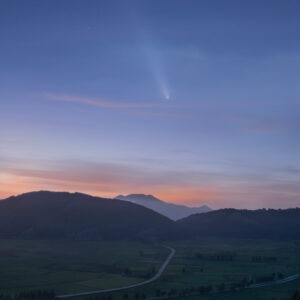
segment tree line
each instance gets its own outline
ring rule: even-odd
[[[204,254],[202,253],[196,253],[195,255],[197,259],[215,261],[233,261],[236,257],[237,256],[236,252],[228,251],[217,251],[219,252],[209,253]]]
[[[56,294],[55,293],[53,290],[34,290],[36,291],[31,291],[21,292],[12,296],[13,295],[1,294],[0,295],[0,300],[51,300],[55,299]]]

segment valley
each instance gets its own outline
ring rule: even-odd
[[[218,293],[203,294],[200,299],[227,299],[238,299],[239,295],[243,295],[243,299],[251,299],[251,295],[256,294],[259,299],[269,299],[273,296],[280,300],[298,288],[300,279],[277,286],[272,286],[234,291],[232,287],[244,280],[255,283],[264,281],[266,277],[271,276],[275,279],[299,273],[300,259],[300,241],[292,240],[283,241],[248,239],[226,239],[205,238],[196,240],[180,241],[169,241],[165,243],[176,249],[176,253],[159,279],[146,285],[125,290],[102,294],[75,298],[79,299],[124,299],[124,295],[128,295],[128,299],[137,299],[173,296],[182,299],[188,298],[205,286]],[[128,241],[77,241],[55,240],[0,240],[0,263],[2,267],[0,273],[0,289],[2,293],[12,294],[22,291],[29,291],[41,289],[54,290],[57,295],[113,288],[140,283],[154,276],[169,253],[169,250],[156,243],[151,243]]]

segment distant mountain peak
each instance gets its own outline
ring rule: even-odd
[[[129,194],[127,195],[120,195],[114,198],[115,199],[122,199],[127,198],[133,200],[140,201],[138,200],[154,201],[158,201],[162,202],[161,200],[157,198],[150,194]]]
[[[212,209],[205,205],[198,207],[189,207],[172,203],[165,202],[157,198],[150,194],[149,195],[145,194],[130,194],[128,195],[120,195],[114,198],[115,199],[127,201],[135,203],[144,206],[153,210],[171,219],[176,220],[186,217],[193,214],[200,213],[205,213],[211,211]]]
[[[204,209],[208,211],[212,211],[212,208],[206,205],[203,205],[199,207],[203,209]]]

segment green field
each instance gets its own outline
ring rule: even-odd
[[[230,239],[232,240],[209,239],[205,239],[194,242],[176,243],[168,243],[172,246],[177,249],[177,254],[174,260],[168,269],[166,275],[169,279],[168,285],[180,288],[188,286],[226,283],[227,284],[236,282],[246,277],[254,280],[259,277],[275,272],[281,272],[286,276],[299,272],[300,260],[300,243],[293,241],[280,242],[276,241]],[[209,259],[196,259],[196,253],[207,254],[223,252],[233,252],[237,255],[233,261],[216,261]],[[251,262],[253,256],[272,257],[277,257],[277,262]],[[181,271],[184,267],[185,272]]]
[[[96,289],[111,288],[138,282],[145,280],[146,276],[153,267],[157,269],[167,254],[167,249],[154,245],[131,242],[107,242],[51,240],[44,241],[32,240],[0,240],[0,292],[19,292],[19,291],[45,288],[54,289],[58,293],[82,292]]]
[[[0,292],[11,293],[44,288],[53,289],[59,294],[64,293],[80,292],[122,286],[142,281],[151,275],[154,267],[156,271],[168,254],[168,250],[157,244],[124,241],[110,242],[97,241],[29,240],[0,240]],[[175,256],[161,278],[155,282],[145,286],[111,294],[114,299],[124,299],[124,294],[128,293],[130,299],[135,299],[137,293],[152,297],[157,294],[157,290],[167,294],[172,288],[176,294],[185,289],[190,289],[210,285],[215,291],[217,285],[225,283],[225,289],[245,278],[255,282],[259,278],[275,273],[277,278],[279,272],[285,277],[299,272],[300,260],[300,241],[243,240],[239,239],[200,239],[196,241],[171,241],[163,243],[176,249]],[[226,292],[201,296],[201,299],[269,299],[281,299],[288,296],[300,286],[299,280],[283,285],[231,292]],[[221,253],[235,254],[232,260],[214,258]],[[266,258],[258,262],[253,259],[257,257]],[[188,296],[181,299],[200,298]],[[272,257],[272,261],[267,260]]]

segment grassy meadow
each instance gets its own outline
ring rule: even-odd
[[[123,286],[143,281],[150,277],[153,271],[157,269],[168,254],[168,250],[156,244],[127,241],[77,241],[55,240],[0,240],[0,291],[11,294],[22,291],[46,288],[55,290],[57,294],[72,293]],[[166,295],[172,290],[177,296],[183,289],[196,290],[201,286],[211,286],[214,292],[223,283],[226,291],[231,285],[244,280],[256,282],[262,278],[274,273],[277,279],[279,275],[285,277],[300,272],[300,241],[249,240],[233,239],[200,239],[195,241],[170,241],[163,243],[176,249],[175,256],[160,279],[148,285],[124,291],[98,296],[99,300],[110,296],[114,299],[124,299],[124,294],[128,294],[129,299],[138,299],[137,295],[151,297]],[[288,296],[300,286],[299,280],[282,285],[237,291],[231,291],[201,296],[201,299],[269,299],[281,299]],[[200,296],[181,296],[182,299],[196,298]]]
[[[110,242],[88,241],[44,240],[0,240],[0,291],[10,293],[43,288],[54,289],[58,294],[63,293],[82,292],[97,289],[111,288],[130,284],[142,281],[148,276],[153,267],[157,269],[167,254],[167,249],[158,246],[132,242]]]

